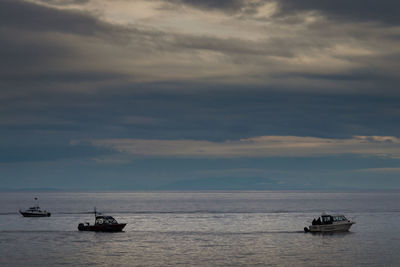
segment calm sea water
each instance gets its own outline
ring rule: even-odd
[[[348,193],[284,192],[165,192],[143,193],[134,192],[114,193],[26,193],[0,193],[0,266],[87,266],[91,265],[110,266],[400,266],[400,193]],[[302,229],[323,211],[343,214],[357,222],[348,233],[324,235],[304,233]],[[93,221],[92,211],[94,206],[105,214],[113,215],[119,222],[127,222],[124,233],[106,233],[78,232],[78,222]],[[18,209],[30,207],[35,196],[39,197],[40,206],[52,212],[51,218],[24,218],[17,213]]]

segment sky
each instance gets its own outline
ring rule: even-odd
[[[1,190],[30,189],[87,190],[384,190],[400,189],[400,4],[394,0],[148,0],[0,0],[0,170]]]

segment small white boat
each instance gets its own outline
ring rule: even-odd
[[[348,231],[353,224],[355,224],[355,222],[347,219],[344,215],[334,215],[322,214],[318,219],[314,219],[312,223],[308,228],[306,226],[304,229],[305,232],[310,232],[314,233],[319,232],[343,232]]]
[[[20,210],[19,209],[20,214],[24,217],[50,217],[51,215],[51,213],[45,210],[41,210],[39,206],[36,203],[35,206],[31,207],[24,211]],[[35,198],[35,201],[37,201],[37,198]]]

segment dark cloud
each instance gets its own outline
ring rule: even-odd
[[[248,91],[199,90],[191,93],[165,92],[164,86],[154,91],[144,84],[142,92],[127,91],[123,93],[119,90],[84,96],[73,94],[55,95],[50,93],[16,99],[11,103],[2,102],[2,112],[18,119],[15,123],[9,120],[0,124],[0,128],[5,136],[14,136],[14,141],[8,143],[18,143],[20,138],[26,135],[30,136],[28,141],[48,135],[60,140],[94,138],[183,139],[221,141],[268,135],[283,135],[340,138],[348,138],[354,135],[386,135],[397,136],[400,131],[400,115],[399,98],[393,97],[362,96],[354,95],[271,92],[253,89]],[[152,123],[129,122],[128,117],[140,117],[142,122],[145,118]],[[30,124],[25,123],[30,120]]]
[[[3,28],[11,28],[30,31],[44,31],[69,33],[87,35],[92,35],[96,33],[96,31],[103,30],[105,26],[98,20],[81,12],[60,10],[55,9],[31,3],[15,0],[6,0],[0,2],[0,22]]]
[[[6,83],[9,82],[16,82],[23,81],[27,83],[37,82],[48,83],[76,83],[96,81],[100,82],[103,81],[114,80],[118,80],[127,78],[127,75],[117,73],[107,72],[86,72],[82,71],[78,72],[67,72],[53,72],[34,74],[18,74],[0,75],[1,81]]]
[[[383,22],[389,24],[400,24],[400,2],[396,0],[356,0],[352,1],[344,0],[338,0],[334,1],[326,0],[305,0],[301,1],[293,0],[280,0],[278,1],[280,8],[280,15],[284,15],[293,14],[300,11],[317,11],[331,18],[335,19],[353,21],[374,21]]]
[[[44,145],[36,146],[32,145],[18,146],[3,146],[0,150],[0,163],[7,163],[30,162],[51,161],[55,161],[69,159],[86,159],[99,156],[110,155],[114,153],[112,151],[83,144],[78,146],[64,145],[56,145],[48,146]]]
[[[58,10],[26,2],[18,1],[0,1],[0,18],[2,41],[0,44],[0,53],[2,60],[0,63],[0,68],[2,75],[2,83],[15,78],[21,81],[23,80],[23,75],[32,76],[37,74],[40,69],[46,71],[52,70],[57,71],[65,64],[65,60],[77,56],[77,51],[72,40],[65,35],[67,34],[82,35],[86,37],[100,31],[105,31],[104,26],[100,22],[88,15],[83,13]],[[46,73],[45,76],[50,74]]]
[[[176,34],[170,44],[171,46],[179,49],[202,50],[206,50],[223,53],[224,54],[234,56],[242,55],[253,56],[264,56],[271,55],[289,57],[294,55],[293,50],[291,49],[282,49],[282,47],[276,46],[274,42],[280,42],[277,40],[270,42],[243,40],[236,38],[220,38],[212,36],[196,36],[180,34]],[[288,44],[281,44],[286,46],[288,48]],[[298,43],[298,48],[302,44]]]
[[[62,5],[60,6],[75,4],[85,4],[91,1],[89,0],[40,0],[40,2],[41,2],[53,5]]]
[[[246,1],[244,0],[203,0],[205,1],[199,0],[168,0],[164,1],[167,2],[177,4],[184,4],[203,9],[215,9],[225,11],[236,12],[240,10],[245,6],[246,6]]]
[[[38,33],[34,34],[25,31],[3,30],[0,29],[0,33],[2,36],[2,40],[0,43],[0,55],[2,59],[0,65],[2,76],[13,71],[18,71],[19,73],[24,70],[24,66],[32,67],[31,71],[34,69],[33,63],[36,67],[41,66],[45,66],[55,61],[61,57],[69,57],[74,55],[73,49],[64,44],[59,40],[54,40],[41,36],[43,38],[38,38]]]
[[[205,34],[201,35],[162,31],[154,28],[136,27],[135,25],[119,26],[104,22],[88,13],[56,9],[22,1],[2,1],[0,5],[0,22],[3,26],[1,32],[3,39],[0,45],[2,83],[8,83],[18,80],[41,82],[76,82],[113,80],[126,77],[126,74],[117,74],[131,68],[132,78],[138,75],[135,71],[142,71],[140,65],[134,65],[135,60],[147,58],[156,62],[157,58],[169,55],[168,60],[184,55],[187,60],[193,58],[191,65],[194,73],[205,67],[210,63],[194,60],[203,51],[220,54],[221,69],[233,67],[251,67],[246,76],[261,80],[271,75],[275,77],[282,75],[295,73],[290,65],[293,62],[282,63],[281,57],[294,58],[298,55],[317,56],[325,50],[335,46],[338,41],[342,42],[350,37],[358,39],[365,44],[373,41],[364,41],[368,33],[360,29],[348,29],[344,23],[336,27],[325,21],[321,27],[314,24],[308,27],[308,31],[292,35],[272,33],[270,37],[266,31],[266,37],[255,40],[242,39],[239,37],[223,37]],[[301,74],[303,78],[314,80],[319,77],[325,80],[358,80],[371,77],[338,72],[327,74],[316,72],[312,67],[308,73]],[[208,8],[219,8],[223,10],[232,7],[239,9],[247,5],[247,1],[179,1],[183,3]],[[381,65],[380,62],[385,61],[385,65],[394,58],[394,54],[387,54],[388,58],[366,56],[355,58],[346,55],[340,59],[344,61],[360,62],[360,67]],[[187,71],[187,66],[171,63],[155,67],[145,74],[164,77],[164,69],[176,66],[175,75]],[[381,43],[391,46],[391,35],[382,36],[375,34],[379,29],[374,28],[369,39],[382,38]],[[294,3],[282,1],[283,10],[297,10]],[[210,78],[220,79],[230,75],[223,73]],[[128,57],[133,65],[124,66],[118,62],[126,62]],[[266,75],[263,70],[273,73]],[[99,63],[90,65],[90,61]],[[339,58],[340,54],[331,56]],[[305,4],[304,9],[311,5]],[[108,67],[113,62],[113,68]],[[385,69],[387,73],[391,69]]]
[[[258,1],[234,0],[223,0],[219,1],[215,0],[166,0],[166,2],[173,3],[184,4],[203,9],[214,9],[229,13],[244,13],[252,14],[256,12],[257,8],[267,3],[274,2],[278,3],[278,16],[296,15],[296,13],[304,11],[316,11],[320,12],[328,17],[335,19],[343,19],[351,21],[377,21],[389,24],[396,24],[400,23],[400,19],[398,15],[400,12],[400,5],[399,1],[393,0],[384,0],[380,1],[374,0],[356,0],[352,1],[342,0],[333,1],[329,0],[306,0],[302,1],[294,0],[262,0]]]
[[[0,30],[4,31],[4,39],[11,41],[16,38],[15,42],[31,41],[33,35],[38,34],[43,34],[40,39],[36,38],[38,43],[49,43],[47,42],[59,43],[66,42],[65,37],[75,36],[77,38],[99,38],[98,42],[125,44],[132,41],[132,36],[138,35],[138,39],[142,38],[146,35],[150,36],[159,35],[160,33],[156,31],[145,32],[131,25],[129,26],[116,25],[104,21],[92,14],[88,12],[64,9],[59,9],[20,0],[5,0],[0,2],[0,22],[2,26]]]
[[[0,97],[11,97],[18,94],[35,93],[45,90],[53,90],[57,91],[64,88],[79,90],[78,85],[84,83],[88,89],[88,83],[95,83],[113,80],[123,80],[127,78],[125,74],[108,68],[106,64],[96,64],[91,62],[99,59],[103,62],[110,62],[103,59],[101,52],[97,53],[96,48],[103,45],[119,45],[124,42],[124,35],[127,30],[123,27],[118,27],[102,22],[88,13],[56,9],[23,1],[6,1],[0,1],[0,33],[2,37],[0,44],[0,55],[1,59],[0,66]]]

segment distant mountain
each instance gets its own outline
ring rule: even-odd
[[[64,190],[57,188],[45,188],[39,187],[37,188],[0,188],[0,192],[44,192],[42,191],[46,192],[59,191],[64,191]]]
[[[302,189],[302,188],[280,184],[273,180],[272,179],[255,177],[244,178],[232,177],[224,177],[220,178],[208,178],[188,179],[177,181],[169,184],[159,189],[166,190],[287,190]]]

